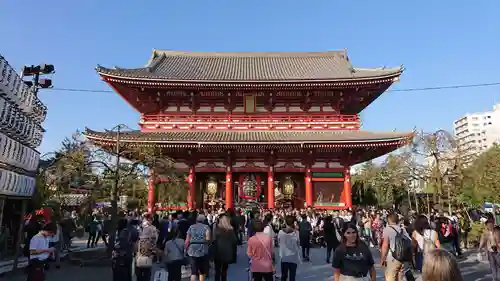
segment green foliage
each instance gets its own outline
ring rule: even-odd
[[[164,202],[170,205],[178,205],[185,202],[187,197],[187,193],[188,187],[186,182],[181,178],[177,179],[172,179],[167,182],[163,182],[156,184],[157,198],[156,196],[158,202]]]
[[[483,233],[485,229],[485,225],[483,223],[479,222],[471,222],[471,230],[469,233],[469,243],[474,244],[478,244]]]
[[[394,204],[397,208],[407,200],[407,191],[411,178],[406,167],[406,154],[399,154],[397,155],[389,155],[382,164],[378,165],[370,161],[364,163],[359,171],[353,175],[352,179],[353,185],[353,203],[360,205],[377,205],[386,208],[391,208]]]
[[[36,210],[42,207],[44,202],[49,199],[52,195],[53,191],[52,193],[49,187],[46,183],[46,181],[45,177],[43,173],[38,172],[35,179],[36,180],[35,185],[35,193],[32,199],[33,206]]]
[[[468,176],[465,180],[466,186],[463,187],[462,193],[466,194],[468,197],[481,202],[487,201],[494,202],[500,202],[500,146],[495,145],[480,155],[467,169]]]
[[[412,185],[419,183],[425,193],[433,194],[432,202],[441,208],[463,206],[480,205],[486,201],[495,202],[500,202],[500,146],[495,145],[477,157],[472,163],[464,161],[471,154],[466,147],[458,145],[454,138],[446,131],[440,130],[433,133],[421,133],[416,135],[414,140],[410,147],[410,151],[389,155],[382,164],[376,164],[370,161],[363,164],[359,170],[352,176],[353,192],[353,203],[361,205],[376,205],[387,207],[404,204],[407,200],[408,194],[408,189],[412,190]]]

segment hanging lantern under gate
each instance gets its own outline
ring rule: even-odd
[[[294,183],[292,179],[288,176],[283,182],[282,189],[282,193],[285,198],[290,199],[292,196],[294,192]]]
[[[239,180],[239,198],[254,200],[259,197],[261,192],[260,183],[260,177],[257,173],[257,175],[251,174],[243,174],[245,175],[240,175]]]

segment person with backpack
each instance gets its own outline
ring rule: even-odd
[[[413,259],[412,247],[412,243],[411,239],[404,228],[399,223],[399,216],[395,213],[390,213],[387,218],[387,225],[383,232],[383,240],[381,250],[381,266],[385,266],[385,281],[403,281],[405,277],[404,265],[408,263],[411,263]]]
[[[112,253],[112,277],[113,281],[132,281],[132,270],[133,256],[136,242],[139,240],[139,234],[138,230],[125,219],[118,220],[117,231],[118,235],[117,235],[114,247]]]
[[[436,248],[440,248],[440,245],[437,232],[431,228],[428,218],[424,215],[419,215],[416,219],[414,223],[414,230],[412,233],[412,242],[415,255],[414,256],[414,263],[415,269],[421,272],[425,255],[431,250]]]

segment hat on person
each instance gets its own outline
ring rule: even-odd
[[[203,214],[199,214],[197,217],[196,221],[199,222],[204,222],[206,218]]]

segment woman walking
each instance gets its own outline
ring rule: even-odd
[[[343,239],[342,243],[335,251],[332,265],[334,269],[334,281],[347,281],[356,280],[363,278],[368,279],[372,281],[376,281],[376,272],[374,266],[374,259],[368,246],[364,243],[360,241],[356,224],[350,223],[343,228]]]
[[[444,249],[455,255],[456,251],[455,252],[454,239],[454,232],[453,227],[448,218],[445,217],[440,217],[436,226],[436,232],[438,233],[438,237],[440,245],[440,248]]]
[[[168,273],[168,281],[181,281],[182,275],[182,266],[185,265],[185,254],[184,241],[181,237],[182,235],[179,231],[175,230],[168,233],[166,238],[167,242],[165,243],[164,254],[166,266]]]
[[[209,261],[209,243],[211,243],[211,231],[208,225],[204,224],[205,219],[204,215],[199,214],[196,218],[196,223],[190,226],[187,231],[185,243],[185,247],[187,251],[191,265],[191,281],[195,281],[199,278],[199,281],[204,281],[209,271],[210,266]]]
[[[375,217],[372,224],[372,229],[374,233],[375,239],[375,241],[378,247],[381,248],[383,235],[384,223],[379,212],[375,215]]]
[[[440,248],[440,245],[438,237],[438,233],[432,229],[428,220],[425,215],[419,215],[416,219],[414,225],[415,229],[412,234],[412,241],[414,249],[415,257],[414,262],[415,268],[419,271],[421,271],[425,254],[429,251],[436,248]]]
[[[248,246],[247,253],[250,259],[251,264],[250,268],[252,275],[253,281],[273,281],[275,267],[274,266],[274,256],[273,245],[271,237],[263,232],[264,226],[262,222],[255,219],[252,224],[252,228],[255,232],[254,236],[250,237],[248,241]]]
[[[135,271],[137,281],[150,281],[152,272],[153,261],[155,257],[159,250],[156,246],[158,237],[158,232],[156,227],[152,223],[152,219],[151,215],[147,214],[143,216],[143,221],[141,225],[139,235],[139,239],[137,243],[135,263],[136,266]]]
[[[237,249],[238,240],[235,233],[234,228],[231,224],[231,219],[226,215],[222,215],[219,219],[214,231],[214,255],[215,277],[215,281],[227,281],[227,272],[230,264],[236,263]]]
[[[498,244],[500,241],[498,241],[494,231],[494,221],[490,220],[486,222],[486,228],[481,237],[480,241],[479,250],[481,254],[486,253],[492,274],[493,280],[498,281],[500,278],[497,273],[497,266]]]
[[[287,216],[285,219],[285,228],[279,231],[278,236],[279,253],[281,261],[281,280],[285,281],[289,278],[290,281],[295,281],[296,279],[297,266],[300,261],[299,256],[300,252],[299,239],[298,234],[294,226],[295,222],[295,218],[292,216]]]

